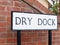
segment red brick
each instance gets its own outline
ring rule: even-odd
[[[11,25],[11,17],[7,17],[7,21],[8,25]]]
[[[13,45],[13,43],[5,43],[5,45]]]
[[[5,33],[1,33],[0,36],[0,38],[6,38],[7,36],[7,34]]]
[[[6,22],[7,18],[6,16],[0,16],[0,22],[2,22],[2,21]]]
[[[11,1],[18,1],[16,0],[0,0],[0,2]]]
[[[0,15],[5,16],[11,17],[11,12],[9,11],[10,12],[6,11],[0,11]]]
[[[33,43],[29,42],[31,43],[26,43],[26,45],[37,45],[36,42],[31,42]]]
[[[0,43],[6,43],[6,38],[0,38]]]
[[[0,45],[15,45],[12,43],[0,43]]]
[[[41,42],[37,42],[37,45],[42,45]]]
[[[17,37],[17,33],[15,33],[14,32],[13,37]]]
[[[28,7],[30,6],[23,2],[20,4],[22,4],[21,7]]]
[[[22,7],[21,10],[21,12],[28,12],[32,13],[33,11],[33,10],[26,7]]]
[[[0,45],[7,45],[4,43],[0,43]]]
[[[4,1],[6,0],[1,0],[3,1]],[[0,2],[2,1],[0,0]]]
[[[26,44],[22,42],[21,45],[26,45]]]
[[[17,43],[12,44],[15,45],[17,45]]]
[[[0,36],[0,38],[9,38],[13,37],[13,34],[11,33],[1,33]]]
[[[9,26],[7,28],[7,32],[13,34],[13,32]]]
[[[17,41],[17,39],[15,38],[7,38],[7,43],[16,43]]]
[[[22,5],[19,1],[15,1],[14,4],[14,6],[18,7],[22,7]]]
[[[28,1],[33,3],[34,2],[37,0],[28,0]]]
[[[6,32],[6,28],[2,28],[4,27],[0,28],[0,34],[2,32]]]
[[[0,6],[0,11],[5,11],[5,6]]]
[[[21,33],[29,33],[34,31],[32,30],[28,30],[30,31],[24,30],[26,31],[22,30]]]
[[[58,23],[60,23],[60,16],[58,16]]]
[[[60,37],[56,36],[58,37],[55,36],[51,39],[55,41],[56,40],[58,40],[59,42]]]
[[[0,27],[7,27],[7,23],[5,22],[0,22]]]
[[[23,0],[31,4],[35,3],[36,0]]]
[[[4,5],[9,6],[13,6],[13,2],[11,1],[0,1],[0,5],[3,5],[6,6]]]
[[[21,38],[21,41],[24,42],[32,42],[33,41],[32,38]]]
[[[10,0],[13,1],[20,1],[18,0]]]
[[[7,37],[9,38],[14,36],[13,35],[12,33],[7,33]]]
[[[11,23],[12,19],[11,21],[12,15],[11,17],[7,17],[7,22]]]
[[[21,7],[11,7],[7,6],[7,11],[21,11],[20,8]]]
[[[21,34],[23,38],[24,37],[33,37],[31,38],[36,37],[38,36],[38,33],[33,33],[35,32],[31,33],[33,32],[28,33],[27,31],[27,33],[23,33]]]
[[[14,6],[19,7],[28,7],[28,5],[23,2],[15,1],[14,4]]]

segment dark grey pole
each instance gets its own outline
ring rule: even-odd
[[[52,45],[52,30],[49,30],[48,33],[48,45]]]
[[[17,31],[17,45],[21,45],[21,31]]]

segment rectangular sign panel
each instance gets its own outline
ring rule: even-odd
[[[16,12],[12,12],[12,28],[11,26],[12,30],[48,30],[46,29],[51,30],[57,29],[57,16],[55,15],[48,15],[40,14],[36,14],[24,13]]]

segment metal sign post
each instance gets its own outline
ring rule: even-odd
[[[21,30],[19,31],[17,31],[17,45],[21,45]]]
[[[48,33],[48,45],[52,45],[52,30],[49,30]]]

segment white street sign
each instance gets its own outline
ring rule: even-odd
[[[49,15],[41,14],[37,14],[25,13],[16,12],[12,12],[12,28],[11,26],[12,30],[54,30],[55,29],[56,31],[57,27],[57,16],[55,15]]]

